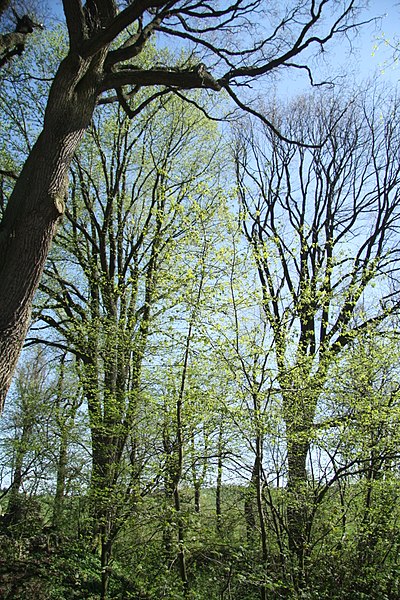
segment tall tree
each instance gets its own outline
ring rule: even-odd
[[[237,83],[248,83],[280,68],[310,69],[301,60],[307,60],[310,50],[323,48],[337,35],[346,35],[354,25],[356,2],[349,0],[334,13],[328,0],[311,1],[304,4],[294,3],[273,11],[260,0],[252,2],[241,0],[227,5],[216,0],[205,5],[185,0],[133,0],[120,9],[114,0],[88,0],[84,6],[80,0],[64,0],[63,6],[69,38],[69,49],[59,68],[51,86],[43,123],[43,129],[28,156],[7,203],[0,227],[0,409],[3,404],[29,323],[32,302],[60,216],[64,213],[68,182],[68,169],[84,133],[91,121],[95,107],[100,102],[119,101],[131,118],[137,115],[142,107],[136,93],[142,86],[156,86],[152,99],[173,90],[181,95],[189,88],[220,90],[224,88],[239,106],[244,107],[244,103],[230,86]],[[169,65],[140,66],[137,60],[151,37],[157,34],[171,46],[178,40],[188,45],[192,54],[191,63],[174,58]],[[261,115],[262,119],[272,127],[271,120]],[[206,64],[211,65],[215,75],[209,73]],[[243,36],[243,27],[249,33]]]
[[[318,401],[328,380],[330,367],[348,345],[360,334],[381,324],[400,308],[397,291],[386,284],[382,278],[396,279],[398,269],[400,209],[400,170],[397,156],[400,148],[398,120],[399,103],[397,98],[374,97],[374,104],[357,94],[346,103],[332,93],[311,97],[301,97],[283,111],[275,108],[276,124],[289,136],[295,136],[314,148],[291,146],[265,130],[259,137],[251,126],[239,135],[236,158],[238,186],[242,208],[244,233],[252,247],[262,292],[262,306],[273,342],[274,362],[282,404],[287,456],[287,523],[290,549],[297,562],[300,575],[298,585],[305,576],[313,511],[307,467],[316,425]],[[368,303],[368,294],[374,299]]]
[[[168,270],[173,270],[173,252],[177,240],[189,235],[196,223],[196,209],[208,212],[206,188],[216,184],[211,171],[203,171],[203,162],[213,157],[215,150],[211,142],[215,126],[179,99],[172,99],[143,112],[134,129],[123,111],[114,106],[96,119],[85,142],[73,161],[71,211],[67,211],[65,223],[60,233],[40,287],[43,307],[40,317],[54,332],[47,343],[67,350],[76,356],[80,381],[87,402],[92,443],[92,472],[91,485],[93,532],[100,544],[103,569],[103,595],[106,596],[109,572],[108,565],[113,543],[126,518],[134,510],[140,491],[136,485],[140,475],[140,462],[135,460],[139,432],[136,425],[141,413],[143,363],[149,338],[153,333],[154,310],[163,312],[176,285]],[[151,361],[151,351],[147,351],[147,362]],[[131,464],[126,466],[127,454]]]

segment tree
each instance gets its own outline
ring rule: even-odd
[[[301,97],[285,110],[274,107],[277,126],[289,137],[294,137],[308,144],[308,148],[288,144],[264,129],[259,138],[251,126],[239,135],[236,155],[237,177],[245,236],[252,247],[262,292],[262,307],[273,344],[273,359],[285,428],[285,441],[287,456],[287,526],[290,551],[298,569],[297,585],[303,585],[306,577],[312,521],[315,511],[314,500],[321,497],[311,491],[308,468],[312,463],[311,451],[316,429],[324,424],[317,419],[319,401],[329,380],[330,369],[360,334],[380,326],[400,308],[398,293],[387,281],[397,280],[399,246],[400,200],[399,191],[400,173],[397,155],[399,151],[398,97],[386,99],[376,94],[373,105],[360,95],[354,95],[346,104],[332,93],[311,97]],[[375,299],[368,303],[368,294]]]
[[[141,478],[142,465],[139,457],[148,450],[139,444],[144,385],[142,373],[144,360],[151,363],[154,351],[149,346],[149,338],[155,335],[154,312],[165,313],[185,275],[175,279],[176,246],[194,238],[193,230],[201,216],[212,214],[215,194],[206,192],[217,184],[213,169],[203,170],[202,160],[208,162],[216,155],[218,139],[214,124],[177,97],[142,111],[134,129],[122,109],[112,106],[98,115],[71,166],[72,179],[71,204],[44,273],[37,305],[39,316],[38,330],[47,332],[35,335],[33,326],[30,341],[41,341],[75,355],[80,383],[87,403],[92,446],[91,506],[92,534],[101,549],[103,572],[103,593],[106,594],[109,571],[108,564],[114,542],[126,519],[134,513],[140,495],[144,493]]]
[[[30,379],[26,370],[19,373],[17,385],[20,407],[19,415],[20,425],[20,435],[14,440],[15,448],[15,456],[11,487],[8,502],[6,520],[7,526],[17,524],[22,521],[21,512],[21,505],[20,494],[23,477],[26,474],[24,470],[24,462],[27,454],[32,448],[32,433],[37,421],[38,410],[40,410],[40,401],[37,401],[44,395],[42,388],[45,378],[40,371],[43,367],[38,360],[36,365],[33,365],[34,374]]]
[[[12,467],[11,484],[8,492],[6,513],[3,517],[3,524],[11,533],[14,528],[21,527],[26,530],[30,519],[35,511],[34,500],[30,508],[28,497],[33,497],[37,492],[40,480],[44,473],[48,472],[49,460],[49,452],[48,429],[51,429],[51,417],[50,408],[55,392],[55,385],[50,376],[44,353],[37,348],[31,355],[25,365],[19,367],[15,384],[14,402],[11,413],[5,421],[11,422],[7,429],[13,429],[13,438],[8,440],[6,435],[5,445],[10,444],[12,451]],[[36,526],[40,521],[40,515],[37,515]]]
[[[69,446],[74,438],[73,433],[76,422],[77,413],[83,401],[82,395],[81,391],[77,385],[78,381],[72,368],[68,368],[66,354],[61,355],[60,368],[56,385],[55,402],[55,417],[54,415],[56,433],[58,444],[56,459],[56,478],[52,520],[52,527],[56,533],[62,532],[64,508],[68,477],[68,471],[70,466],[71,458],[69,455]]]
[[[319,432],[317,444],[322,461],[317,467],[326,483],[319,490],[325,505],[315,519],[313,547],[326,556],[329,567],[320,571],[321,588],[332,590],[339,577],[350,597],[369,593],[372,588],[376,598],[398,594],[395,573],[397,569],[397,499],[399,451],[398,434],[399,406],[399,361],[397,336],[395,322],[391,321],[390,326],[394,331],[367,331],[352,343],[331,371],[329,384],[324,391],[320,409],[326,416],[325,426]],[[314,558],[312,568],[316,573],[320,570]],[[357,573],[352,567],[357,564]]]
[[[280,68],[302,69],[312,76],[306,64],[295,62],[299,56],[305,60],[311,48],[324,48],[331,39],[341,34],[347,35],[354,26],[356,7],[354,0],[349,0],[337,14],[329,14],[328,0],[286,7],[273,13],[259,0],[252,2],[241,0],[227,6],[216,1],[206,5],[180,0],[134,0],[121,10],[113,0],[89,0],[83,7],[80,0],[66,0],[63,5],[69,38],[69,49],[59,68],[51,86],[43,123],[43,129],[25,162],[9,198],[0,226],[0,409],[3,404],[29,324],[32,300],[40,279],[57,225],[64,211],[68,185],[68,169],[78,146],[91,121],[95,107],[100,102],[119,101],[131,118],[143,108],[142,104],[130,105],[140,87],[155,86],[155,91],[145,104],[173,90],[182,96],[189,87],[219,91],[223,88],[240,107],[246,106],[231,88],[232,84],[249,82]],[[164,66],[141,67],[136,61],[151,37],[156,34],[171,42],[179,40],[190,46],[191,61],[182,63],[174,59],[172,65]],[[260,26],[263,31],[246,48],[246,43]],[[218,73],[218,80],[207,71],[207,62]],[[248,38],[242,35],[243,27],[252,28]],[[228,40],[236,35],[236,42],[232,47]],[[267,117],[262,116],[263,121],[273,127]],[[272,21],[271,29],[263,28]]]

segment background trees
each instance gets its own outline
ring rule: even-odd
[[[287,456],[287,520],[289,549],[297,558],[301,578],[306,576],[306,563],[315,508],[309,484],[310,455],[315,434],[316,420],[319,399],[329,381],[331,366],[362,333],[383,325],[384,321],[398,310],[397,286],[387,284],[397,279],[399,203],[398,193],[399,173],[397,159],[399,136],[397,129],[397,98],[392,100],[386,117],[358,95],[343,105],[333,94],[297,99],[284,114],[275,111],[276,121],[289,138],[295,136],[310,147],[292,146],[265,131],[261,142],[251,127],[238,138],[236,157],[237,176],[246,236],[253,249],[262,292],[262,307],[272,340],[277,385],[281,396]],[[380,283],[379,303],[374,296],[374,284]]]
[[[35,29],[43,29],[43,25],[30,14],[29,16],[26,4],[22,3],[10,2],[10,0],[3,0],[0,4],[0,14],[1,24],[6,31],[0,34],[0,68],[5,66],[14,56],[21,55],[25,48],[26,41],[29,35],[33,33]],[[7,12],[12,14],[11,24],[9,19],[5,18],[7,16]]]

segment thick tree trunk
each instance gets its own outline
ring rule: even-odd
[[[55,189],[53,194],[50,190],[49,180],[54,169],[50,159],[46,161],[46,152],[61,154],[63,141],[59,141],[57,150],[50,147],[46,134],[41,134],[27,162],[9,202],[10,210],[5,214],[0,231],[0,393],[0,410],[2,410],[4,402],[29,324],[32,300],[40,278],[55,230],[57,221],[62,211],[62,199],[65,190]],[[65,172],[62,181],[64,186]]]
[[[67,189],[69,166],[86,127],[90,124],[98,93],[99,69],[105,54],[85,60],[71,53],[61,64],[50,91],[43,130],[29,155],[9,200],[0,227],[0,412],[3,407],[5,399],[30,321],[32,301],[42,273],[58,221],[64,210],[64,201]]]
[[[309,450],[309,441],[304,439],[305,433],[303,430],[299,431],[290,427],[288,430],[288,473],[287,496],[287,524],[289,540],[289,549],[292,556],[297,563],[296,567],[293,572],[297,574],[295,578],[296,587],[302,588],[306,579],[306,565],[308,541],[310,522],[310,501],[307,480],[306,462]],[[302,436],[303,440],[299,441]]]
[[[299,591],[303,588],[307,580],[309,545],[312,521],[314,499],[310,487],[307,472],[307,460],[314,431],[314,422],[318,393],[323,378],[311,379],[308,372],[299,371],[299,381],[303,381],[302,386],[308,392],[288,394],[284,399],[284,417],[286,429],[287,459],[288,466],[287,485],[287,507],[286,511],[287,521],[288,542],[291,561],[293,566],[292,575],[295,586]],[[317,390],[316,394],[311,393],[315,389]]]
[[[108,596],[108,590],[111,573],[110,564],[114,543],[118,527],[118,514],[121,503],[117,488],[118,468],[120,464],[120,449],[122,442],[112,432],[115,428],[110,427],[110,434],[106,433],[107,427],[99,427],[92,431],[92,451],[93,455],[91,484],[90,489],[92,527],[90,531],[90,535],[94,548],[99,550],[101,562],[101,600],[106,600]]]
[[[108,595],[108,591],[110,579],[110,562],[112,550],[112,541],[108,539],[102,541],[101,556],[101,568],[102,566],[101,575],[101,600],[107,600]]]

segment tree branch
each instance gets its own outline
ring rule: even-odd
[[[146,86],[161,85],[169,87],[175,87],[183,89],[205,88],[220,92],[221,88],[219,82],[214,79],[212,75],[205,70],[203,65],[199,65],[198,69],[191,71],[175,71],[164,69],[145,70],[138,68],[127,68],[114,73],[107,74],[103,79],[99,89],[99,93],[112,89],[117,89],[127,85],[135,85]]]
[[[3,67],[13,56],[22,54],[25,47],[26,38],[27,34],[13,32],[15,33],[7,33],[0,36],[0,67]]]
[[[111,66],[119,62],[129,60],[140,54],[151,35],[155,29],[162,21],[168,13],[166,12],[161,13],[134,36],[132,38],[128,44],[124,44],[122,47],[108,53],[105,63],[105,69],[109,70]]]
[[[108,27],[102,30],[89,40],[87,40],[81,45],[80,52],[83,58],[88,58],[94,55],[100,50],[110,43],[123,31],[131,24],[144,14],[144,12],[150,8],[154,8],[166,6],[167,7],[173,6],[177,1],[167,2],[164,0],[134,0],[129,6],[118,14],[113,20]]]
[[[83,41],[85,36],[85,17],[83,8],[80,0],[63,0],[63,7],[68,31],[71,50],[75,50]]]
[[[223,80],[219,80],[218,83],[222,83],[223,87],[234,101],[241,109],[250,114],[256,117],[264,123],[280,140],[289,144],[295,144],[302,147],[311,148],[317,148],[321,146],[312,145],[289,139],[282,134],[272,123],[267,117],[259,112],[253,109],[249,106],[243,103],[233,91],[229,85],[223,83]]]
[[[116,92],[117,93],[116,97],[127,116],[131,119],[138,115],[143,109],[155,100],[160,97],[169,93],[169,89],[165,89],[158,92],[149,97],[133,110],[129,105],[128,100],[123,93],[122,89],[117,89]]]

